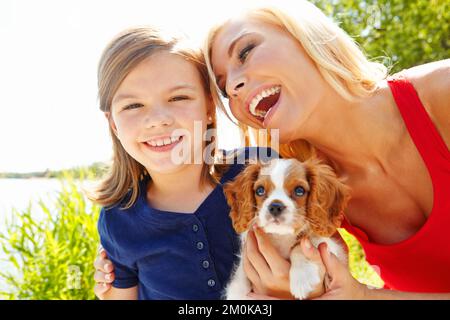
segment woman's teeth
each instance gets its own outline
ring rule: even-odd
[[[147,141],[148,144],[154,147],[158,147],[162,146],[169,145],[176,142],[180,140],[181,136],[177,136],[179,137],[173,137],[161,139],[159,139]]]
[[[253,98],[250,103],[249,108],[251,114],[255,116],[264,118],[267,113],[270,109],[269,107],[269,109],[265,111],[261,110],[256,110],[257,107],[261,100],[269,96],[276,94],[280,92],[281,88],[280,86],[274,86],[274,87],[267,89],[264,90]]]

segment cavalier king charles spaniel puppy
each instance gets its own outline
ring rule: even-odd
[[[317,159],[312,159],[302,162],[295,159],[276,159],[266,163],[250,164],[232,181],[224,185],[224,192],[228,203],[231,209],[230,214],[234,228],[240,235],[242,251],[249,228],[254,224],[261,228],[268,236],[271,242],[281,255],[291,261],[290,276],[290,290],[293,296],[300,300],[315,297],[323,293],[328,280],[323,267],[305,257],[300,246],[302,238],[307,237],[315,248],[321,243],[326,242],[331,253],[335,254],[340,261],[347,262],[346,252],[338,242],[331,237],[340,225],[342,213],[349,199],[349,189],[337,177],[331,167],[322,163]],[[244,272],[242,257],[231,277],[224,294],[226,299],[233,300],[248,299],[247,294],[252,290],[251,285]]]

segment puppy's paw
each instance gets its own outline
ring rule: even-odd
[[[312,263],[308,263],[303,266],[301,270],[295,268],[291,268],[290,273],[290,289],[292,294],[298,299],[303,300],[309,297],[313,292],[317,291],[318,287],[322,286],[323,281],[320,276],[320,272],[319,268],[316,264]]]

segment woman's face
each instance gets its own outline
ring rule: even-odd
[[[194,65],[181,57],[167,52],[158,52],[140,63],[129,73],[120,85],[112,100],[110,122],[123,147],[130,155],[147,169],[149,173],[169,173],[177,171],[185,164],[193,164],[193,155],[202,155],[202,151],[205,144],[202,139],[204,130],[209,122],[207,112],[207,99],[199,73]]]
[[[280,129],[280,142],[285,143],[300,138],[302,130],[312,111],[318,103],[324,84],[324,80],[319,73],[314,63],[305,52],[300,43],[281,28],[247,18],[233,19],[223,26],[217,34],[212,44],[211,57],[212,68],[215,74],[217,83],[222,92],[228,97],[231,111],[238,120],[254,128]]]

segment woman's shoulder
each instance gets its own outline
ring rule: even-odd
[[[450,59],[446,59],[421,65],[408,69],[402,71],[397,74],[402,76],[408,79],[414,87],[422,103],[449,148],[450,146],[450,88]]]
[[[428,105],[434,109],[445,106],[449,109],[450,97],[450,59],[446,59],[417,66],[403,70],[397,74],[403,76],[409,80],[416,90],[422,102]]]

